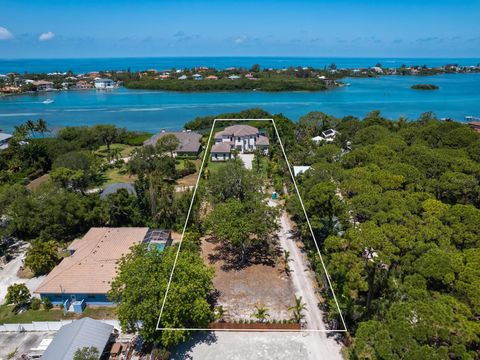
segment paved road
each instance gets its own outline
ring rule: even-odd
[[[306,256],[291,237],[292,228],[287,213],[283,209],[279,222],[280,228],[278,234],[281,248],[290,252],[290,259],[289,263],[291,271],[291,277],[297,297],[301,296],[307,308],[305,312],[308,330],[327,330],[323,321],[323,313],[318,306],[319,300],[316,293],[315,285],[315,278],[313,273],[308,267],[308,261]],[[340,350],[341,352],[341,346],[331,338],[328,338],[326,332],[320,332],[316,333],[312,333],[310,339],[310,344],[315,353],[324,353],[326,348],[332,359],[336,358],[341,359]],[[269,199],[269,206],[275,206],[279,205],[274,201]]]
[[[5,265],[0,268],[0,304],[4,303],[8,287],[13,284],[18,283],[25,283],[29,289],[31,293],[37,288],[45,276],[37,277],[31,279],[19,278],[17,274],[20,268],[23,264],[23,261],[25,257],[25,252],[28,246],[26,243],[22,243],[15,258]]]
[[[170,359],[175,360],[255,360],[335,360],[342,359],[338,354],[329,347],[327,342],[319,338],[317,334],[305,333],[253,332],[225,332],[214,331],[210,332],[196,332],[191,340],[182,344],[173,351]],[[318,346],[314,346],[313,343],[318,343]]]
[[[246,169],[252,169],[252,165],[254,158],[254,154],[239,154],[238,156],[240,157],[244,164]]]

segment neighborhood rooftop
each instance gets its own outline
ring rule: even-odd
[[[114,326],[86,317],[82,319],[74,321],[72,323],[62,326],[42,356],[42,360],[56,360],[61,359],[68,360],[73,359],[77,350],[86,347],[94,347],[98,349],[100,354],[103,352],[111,336]]]
[[[41,294],[66,293],[105,294],[110,290],[111,282],[116,275],[117,265],[118,260],[129,252],[130,247],[143,242],[150,228],[145,227],[137,228],[133,227],[115,228],[103,228],[91,228],[84,237],[73,242],[68,249],[74,254],[63,259],[61,263],[53,269],[40,285],[35,292]]]
[[[188,131],[176,132],[171,132],[163,131],[155,135],[148,140],[144,142],[144,145],[155,145],[158,141],[162,137],[170,134],[176,136],[180,143],[177,149],[177,152],[198,153],[201,145],[200,141],[202,136],[195,132]]]

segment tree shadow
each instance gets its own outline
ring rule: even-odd
[[[212,237],[208,237],[206,241],[214,244],[213,252],[208,255],[208,260],[210,264],[214,264],[220,261],[222,262],[221,268],[223,271],[240,270],[252,265],[262,265],[275,267],[276,262],[276,258],[281,255],[281,248],[277,237],[273,237],[267,244],[262,242],[252,246],[248,251],[246,255],[247,259],[243,264],[241,260],[241,254],[233,247],[223,243]]]
[[[172,349],[170,359],[173,360],[183,360],[185,359],[190,360],[194,359],[191,353],[196,346],[204,344],[209,345],[214,344],[217,340],[216,334],[212,331],[196,331],[189,340],[180,344]]]

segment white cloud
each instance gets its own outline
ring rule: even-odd
[[[13,35],[9,30],[5,28],[0,26],[0,40],[4,40],[13,39],[14,36]]]
[[[240,44],[244,43],[247,39],[248,38],[244,35],[238,37],[233,40],[235,44]]]
[[[40,41],[48,41],[54,38],[55,36],[55,34],[53,32],[49,31],[50,32],[45,32],[41,34],[40,35],[38,39]]]

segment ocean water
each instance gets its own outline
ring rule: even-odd
[[[149,131],[153,133],[163,129],[181,129],[184,123],[199,116],[233,112],[254,107],[260,107],[274,114],[282,113],[294,120],[311,111],[320,111],[340,117],[348,115],[362,117],[372,110],[380,110],[384,116],[395,119],[402,115],[410,119],[416,119],[422,112],[433,111],[440,117],[449,117],[461,121],[468,115],[480,116],[480,74],[444,74],[430,77],[398,76],[387,76],[376,78],[358,78],[344,79],[350,86],[322,92],[283,92],[279,93],[253,92],[184,93],[147,90],[130,90],[123,88],[110,91],[82,90],[19,95],[0,98],[0,129],[11,131],[14,126],[28,120],[42,118],[48,122],[51,128],[78,125],[89,125],[101,123],[109,123],[135,130]],[[410,86],[417,83],[433,83],[441,88],[436,91],[411,91]],[[55,100],[50,104],[42,104],[45,99]]]
[[[254,64],[259,64],[264,68],[283,68],[291,66],[310,66],[321,69],[334,63],[340,68],[370,67],[380,63],[385,67],[399,67],[403,64],[408,65],[426,65],[431,67],[445,65],[445,64],[474,65],[480,64],[480,58],[374,58],[302,57],[150,57],[145,58],[87,58],[65,59],[0,59],[0,73],[16,72],[21,73],[27,72],[34,73],[44,72],[65,71],[71,70],[76,73],[80,73],[103,70],[125,70],[130,69],[134,71],[150,69],[164,70],[174,68],[178,69],[205,66],[223,69],[230,67],[242,67],[249,68]]]

